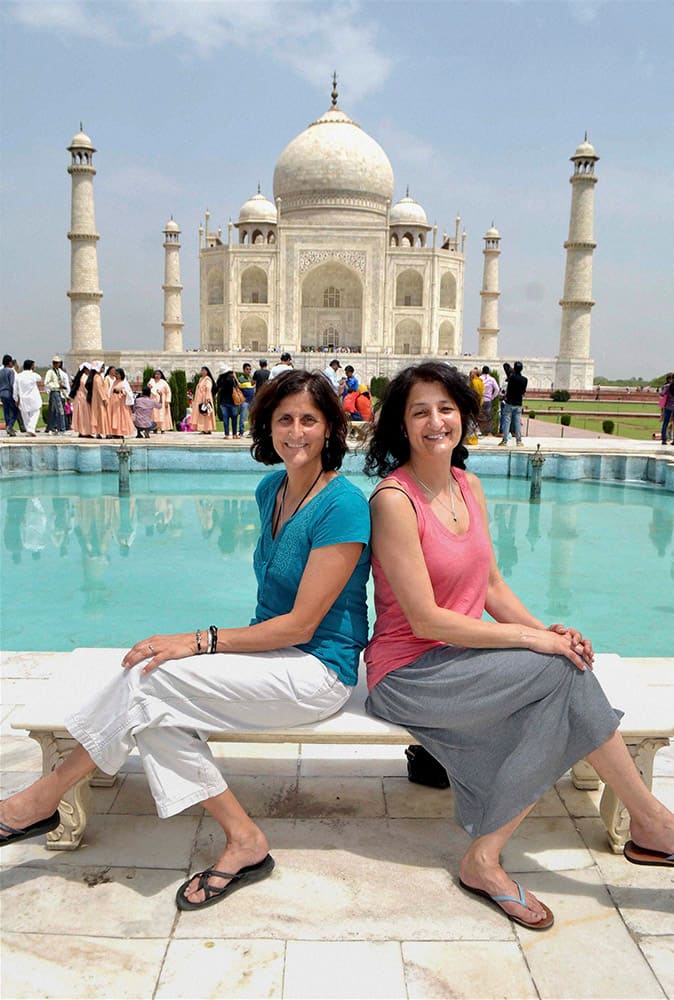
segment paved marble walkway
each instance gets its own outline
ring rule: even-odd
[[[674,872],[634,867],[609,851],[597,810],[598,794],[575,791],[567,775],[544,797],[507,847],[503,864],[542,897],[557,915],[554,929],[541,935],[518,927],[458,888],[454,872],[468,839],[452,820],[452,794],[408,784],[401,748],[214,745],[236,796],[266,831],[278,866],[272,877],[201,913],[177,913],[173,901],[176,887],[189,873],[213,862],[221,842],[216,824],[197,807],[169,820],[158,820],[138,759],[132,756],[114,788],[93,790],[95,809],[83,845],[77,852],[48,852],[39,840],[3,849],[1,909],[3,958],[0,985],[3,998],[368,998],[674,998]],[[40,772],[37,746],[8,727],[14,706],[29,699],[31,682],[57,670],[66,653],[4,655],[1,749],[3,795],[23,786]],[[655,792],[674,808],[674,747],[657,754]],[[674,660],[651,660],[665,697],[674,698]]]

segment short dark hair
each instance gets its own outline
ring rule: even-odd
[[[262,369],[263,368],[267,367],[268,362],[264,359],[260,359],[259,361],[259,365]]]
[[[11,364],[12,360],[12,356],[8,354],[4,354],[2,362],[3,366],[7,366]]]
[[[290,361],[291,357],[290,353],[286,352],[284,352],[280,355],[280,359],[283,363],[283,361]]]
[[[345,372],[354,372],[354,367],[351,365],[346,365],[344,369]]]
[[[369,476],[385,476],[407,462],[410,456],[409,442],[404,430],[404,417],[408,396],[413,386],[418,382],[441,383],[456,404],[461,414],[462,439],[452,452],[451,465],[463,469],[469,452],[462,442],[471,424],[477,423],[479,404],[477,395],[471,386],[468,377],[452,366],[439,362],[425,362],[420,364],[407,367],[397,374],[388,386],[375,411],[376,418],[365,460],[365,473]]]
[[[23,370],[28,370],[32,369],[34,365],[34,361],[31,359],[26,359],[23,363]]]
[[[249,412],[250,428],[253,440],[250,451],[255,460],[267,465],[274,465],[283,461],[273,447],[271,429],[272,415],[283,399],[291,395],[304,391],[308,392],[314,404],[324,416],[329,426],[329,434],[321,455],[323,471],[334,471],[340,469],[346,450],[347,423],[344,411],[330,382],[320,373],[313,373],[303,370],[293,370],[282,373],[272,380],[267,381],[255,396]]]
[[[513,367],[515,372],[520,373],[523,369],[523,365],[521,361],[516,361]]]
[[[488,374],[490,373],[490,369],[488,365],[484,365],[482,368],[482,374]]]

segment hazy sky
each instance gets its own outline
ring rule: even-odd
[[[198,347],[198,226],[207,207],[214,228],[238,217],[239,207],[258,187],[270,198],[275,161],[287,143],[330,105],[331,72],[339,72],[339,105],[382,145],[393,164],[397,199],[407,187],[440,229],[452,232],[457,211],[468,233],[463,350],[476,351],[485,231],[494,221],[501,234],[500,354],[547,357],[557,354],[572,165],[568,160],[587,130],[600,158],[597,168],[592,344],[597,374],[651,376],[674,366],[674,253],[673,5],[668,2],[510,2],[205,2],[76,2],[5,2],[0,5],[2,35],[1,186],[2,249],[0,350],[44,360],[69,348],[69,205],[68,144],[82,121],[96,148],[95,197],[104,348],[162,347],[163,227],[171,214],[180,224],[185,347]]]

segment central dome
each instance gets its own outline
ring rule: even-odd
[[[274,174],[274,197],[282,199],[281,214],[305,207],[353,207],[383,213],[392,196],[394,183],[393,170],[386,154],[376,141],[335,105],[288,144],[279,157]]]

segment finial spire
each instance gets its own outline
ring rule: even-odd
[[[332,107],[337,107],[338,92],[337,89],[337,76],[336,71],[333,74],[333,85],[331,95],[332,103]]]
[[[584,139],[585,142],[589,141],[588,140],[588,134],[587,130],[585,130]]]
[[[406,197],[409,198],[409,185],[407,185],[406,188]]]
[[[260,181],[258,181],[257,188],[257,193],[260,194],[261,192],[261,188]]]

